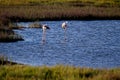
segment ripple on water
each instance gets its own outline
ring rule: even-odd
[[[64,37],[64,32],[62,28],[61,27],[61,23],[64,21],[42,21],[40,22],[44,24],[47,23],[50,27],[52,29],[48,30],[47,29],[46,38],[46,43],[44,44],[43,45],[41,40],[42,38],[42,30],[37,28],[38,29],[31,28],[27,28],[23,30],[15,30],[17,33],[22,35],[25,40],[26,41],[21,41],[13,43],[0,43],[0,54],[8,55],[7,56],[14,61],[22,63],[36,66],[43,65],[49,65],[49,66],[58,64],[71,65],[85,67],[101,68],[105,68],[120,67],[120,20],[105,20],[101,21],[97,20],[99,21],[68,21],[68,27],[66,35],[67,39],[65,42]],[[28,23],[18,23],[20,24],[27,27]]]

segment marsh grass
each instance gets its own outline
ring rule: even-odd
[[[23,40],[22,36],[20,36],[20,35],[15,33],[15,32],[10,29],[6,28],[0,28],[0,42],[14,42],[19,40]]]
[[[67,3],[68,4],[72,2],[73,3],[74,2],[77,6],[78,4],[76,3],[83,3],[81,4],[86,6],[87,5],[97,6],[101,6],[102,5],[106,7],[106,6],[110,6],[108,7],[113,6],[119,6],[120,4],[119,5],[120,1],[118,0],[0,0],[0,4],[3,5],[36,5],[45,4],[49,5],[50,4],[54,4],[59,3],[59,4],[63,3]]]
[[[18,23],[16,22],[12,23],[11,21],[8,25],[8,29],[22,29],[26,27],[16,24]]]
[[[120,10],[119,5],[120,7],[120,1],[116,0],[83,0],[20,0],[22,1],[15,0],[17,1],[12,0],[6,1],[8,0],[4,0],[4,1],[0,3],[1,4],[0,9],[0,17],[4,18],[0,20],[4,21],[8,19],[10,21],[16,22],[17,21],[29,21],[46,20],[61,20],[66,19],[71,20],[82,20],[101,19],[120,19]],[[6,4],[10,3],[9,4],[9,5]]]
[[[0,55],[0,64],[3,65],[5,60],[6,61],[9,59],[3,55]]]
[[[37,22],[34,22],[28,25],[28,28],[42,28],[42,24],[36,21]]]
[[[120,69],[119,68],[109,69],[97,69],[87,68],[83,68],[71,66],[66,65],[66,66],[61,65],[51,66],[47,67],[49,66],[36,66],[38,67],[33,66],[23,65],[15,63],[11,61],[8,61],[8,58],[2,55],[0,55],[0,79],[3,80],[120,80],[120,75],[119,77],[120,71]],[[12,65],[15,64],[17,65]]]
[[[19,63],[13,62],[11,61],[13,60],[9,60],[8,57],[2,54],[0,54],[0,66],[7,65],[14,65]],[[18,64],[21,65],[23,64]]]
[[[119,75],[120,71],[120,69],[108,69],[110,70],[104,69],[97,69],[85,68],[81,68],[77,67],[69,66],[58,65],[50,67],[45,66],[37,67],[30,66],[20,65],[16,65],[12,66],[0,66],[1,71],[0,72],[0,78],[3,80],[12,80],[10,79],[15,80],[118,80],[120,79]]]
[[[107,7],[106,8],[102,7],[84,6],[86,7],[74,7],[55,5],[40,5],[38,6],[11,6],[3,7],[1,8],[0,6],[0,13],[1,11],[0,15],[4,17],[8,17],[6,18],[8,19],[12,22],[21,21],[30,21],[47,20],[86,20],[103,19],[120,19],[120,8],[112,7],[111,8]]]

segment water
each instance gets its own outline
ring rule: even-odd
[[[9,57],[9,59],[10,59],[16,62],[26,64],[35,66],[39,66],[43,65],[52,66],[58,64],[70,65],[83,67],[100,68],[111,68],[120,67],[120,20],[104,20],[100,21],[95,20],[97,21],[68,21],[68,26],[66,34],[67,39],[65,42],[64,37],[64,31],[61,27],[61,25],[63,21],[41,21],[40,23],[49,25],[51,29],[49,30],[47,30],[46,37],[46,43],[44,44],[42,44],[42,30],[37,28],[38,29],[30,28],[26,28],[22,30],[15,30],[15,32],[22,35],[25,40],[26,41],[21,41],[10,43],[0,43],[0,54],[3,54]],[[24,23],[24,22],[18,23],[27,27],[30,22]]]

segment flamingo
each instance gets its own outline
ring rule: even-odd
[[[67,23],[69,22],[66,21],[62,23],[62,28],[66,30],[67,26]]]
[[[43,33],[42,37],[42,41],[45,42],[46,40],[46,30],[49,29],[51,29],[45,24],[43,25],[42,26]]]
[[[65,32],[64,35],[65,41],[66,39],[66,35],[67,23],[69,22],[66,21],[62,23],[62,28],[63,28]]]

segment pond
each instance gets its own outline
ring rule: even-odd
[[[46,43],[43,44],[42,41],[42,30],[39,28],[25,28],[21,30],[15,30],[15,32],[22,35],[24,39],[24,41],[20,41],[11,43],[0,43],[0,54],[3,54],[9,57],[10,60],[14,61],[19,63],[26,64],[34,66],[39,66],[44,65],[51,66],[59,64],[69,65],[76,66],[84,67],[99,68],[109,68],[120,67],[120,20],[104,20],[86,21],[76,21],[72,20],[74,21],[68,21],[68,27],[66,33],[66,41],[64,38],[65,31],[61,28],[61,23],[65,21],[39,21],[41,22],[39,23],[46,24],[50,27],[50,30],[47,30],[46,33]],[[19,24],[28,27],[28,25],[32,22],[21,22],[17,24]]]

